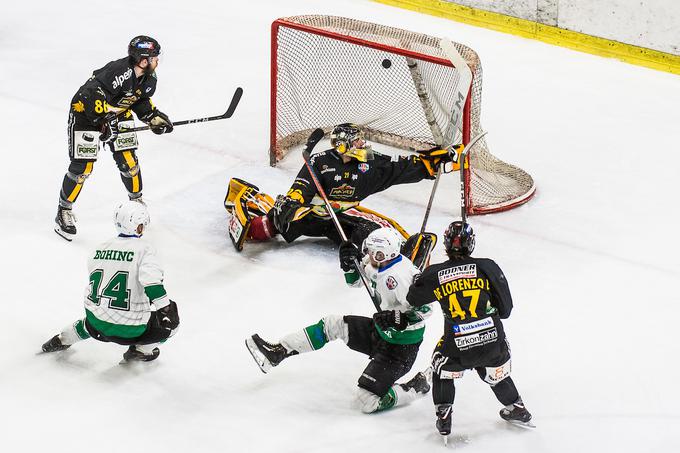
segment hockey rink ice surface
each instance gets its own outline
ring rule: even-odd
[[[336,342],[315,353],[291,358],[264,376],[244,348],[244,339],[255,332],[270,340],[318,321],[324,314],[372,314],[372,306],[363,290],[346,288],[335,250],[326,240],[248,244],[239,255],[227,237],[227,214],[222,205],[230,176],[246,179],[272,195],[286,191],[303,162],[297,150],[277,168],[268,167],[269,63],[270,23],[277,17],[305,14],[343,15],[453,39],[476,49],[484,65],[483,125],[493,154],[528,171],[537,182],[537,196],[526,205],[506,213],[470,218],[478,239],[475,255],[494,258],[507,274],[516,307],[505,324],[513,355],[513,378],[538,428],[529,431],[509,425],[497,416],[501,407],[486,384],[470,371],[458,383],[450,448],[466,452],[680,452],[679,345],[676,322],[680,315],[678,190],[680,77],[366,1],[260,1],[240,4],[204,0],[148,2],[142,7],[116,2],[74,0],[66,2],[11,2],[4,6],[0,23],[0,116],[2,135],[0,320],[0,451],[263,452],[442,451],[430,396],[383,414],[363,415],[349,405],[366,358]],[[87,340],[60,354],[37,355],[43,342],[83,315],[82,299],[87,280],[86,257],[96,245],[114,235],[112,208],[127,197],[112,158],[103,152],[76,205],[78,236],[69,244],[52,231],[59,189],[67,164],[66,126],[70,98],[95,68],[125,55],[127,42],[138,33],[152,35],[163,45],[155,104],[175,121],[222,113],[237,85],[245,88],[241,102],[232,119],[179,127],[167,137],[139,132],[141,165],[152,222],[145,237],[155,244],[165,268],[167,294],[180,305],[181,327],[153,363],[118,366],[125,347]],[[364,206],[392,216],[411,232],[419,229],[432,183],[396,187],[366,200]],[[456,174],[443,176],[428,227],[439,235],[459,213]],[[443,324],[439,312],[431,317],[417,363],[405,379],[426,366]],[[433,253],[433,262],[444,260],[441,242]]]

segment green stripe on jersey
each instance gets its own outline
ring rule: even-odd
[[[99,332],[108,337],[113,336],[123,338],[134,338],[140,336],[147,330],[147,324],[137,325],[127,325],[115,324],[100,320],[93,313],[86,309],[86,317],[88,322]]]
[[[350,270],[352,271],[346,272],[344,273],[346,284],[351,285],[355,283],[359,280],[359,273],[354,270]]]
[[[166,291],[161,283],[157,285],[151,285],[144,288],[145,293],[151,302],[167,295]]]

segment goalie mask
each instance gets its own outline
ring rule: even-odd
[[[339,153],[356,159],[363,163],[374,158],[370,145],[366,144],[363,133],[358,125],[351,123],[345,123],[335,126],[330,136],[331,144]]]
[[[141,236],[151,220],[147,208],[141,202],[133,201],[126,201],[117,206],[114,213],[114,224],[119,234],[127,236]],[[144,225],[142,231],[138,233],[137,229],[139,225]]]
[[[475,247],[475,235],[472,227],[468,224],[461,221],[453,221],[447,228],[444,234],[444,245],[446,252],[449,257],[458,256],[470,256]]]
[[[386,227],[377,229],[371,232],[364,241],[362,247],[362,252],[369,255],[372,261],[380,265],[398,257],[400,254],[401,248],[404,241],[402,235],[393,228]]]

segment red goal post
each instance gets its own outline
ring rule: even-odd
[[[271,31],[271,101],[270,124],[270,165],[275,166],[291,148],[304,143],[310,133],[319,126],[327,135],[337,123],[351,122],[363,125],[367,140],[409,151],[429,148],[437,142],[432,131],[445,131],[448,125],[460,74],[439,46],[440,38],[345,17],[309,15],[283,18],[273,21]],[[528,201],[535,193],[534,181],[528,173],[493,156],[483,137],[470,152],[470,164],[464,175],[468,198],[468,215],[481,214],[508,210]],[[473,78],[465,105],[461,129],[453,133],[455,143],[468,143],[471,138],[482,132],[481,123],[482,67],[478,56],[471,48],[458,43],[453,43],[472,71]]]

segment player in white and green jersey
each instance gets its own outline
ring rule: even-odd
[[[163,282],[163,272],[153,246],[141,238],[150,220],[146,205],[135,201],[126,201],[116,208],[114,219],[119,235],[102,244],[95,249],[88,260],[89,282],[84,295],[85,316],[66,328],[43,345],[43,352],[52,352],[66,349],[78,341],[92,337],[100,341],[130,346],[124,356],[125,361],[136,360],[149,361],[159,357],[158,345],[168,339],[180,325],[176,304],[168,298]]]
[[[367,355],[372,358],[358,380],[358,389],[355,396],[355,404],[363,413],[371,413],[406,404],[430,391],[430,371],[417,373],[411,380],[403,384],[395,383],[410,370],[416,358],[424,333],[424,321],[431,313],[431,308],[426,305],[414,309],[406,300],[406,294],[415,276],[420,272],[407,257],[400,254],[403,237],[392,228],[381,228],[369,233],[362,246],[365,255],[361,261],[380,301],[381,310],[372,317],[330,315],[323,318],[317,323],[283,337],[279,343],[269,343],[255,334],[246,340],[246,345],[260,368],[265,373],[285,359],[296,354],[318,350],[330,341],[341,339],[352,349]],[[353,286],[361,285],[358,274],[351,264],[354,258],[361,258],[361,252],[349,242],[342,245],[340,251],[341,262],[347,283]]]

